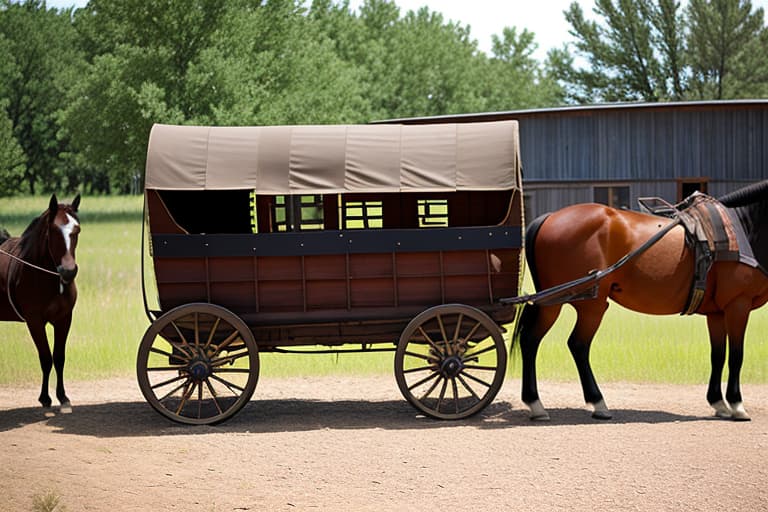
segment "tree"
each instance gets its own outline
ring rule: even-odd
[[[550,68],[543,68],[532,56],[537,47],[534,34],[525,29],[518,35],[516,28],[505,27],[502,32],[502,38],[496,35],[492,36],[492,57],[485,63],[483,76],[477,85],[481,88],[483,97],[485,101],[484,110],[494,111],[552,106],[561,104],[565,97],[565,91],[557,82]]]
[[[635,100],[654,101],[678,99],[682,96],[682,44],[679,36],[682,32],[682,19],[679,13],[679,4],[671,0],[660,0],[657,4],[650,0],[596,0],[593,12],[604,19],[604,24],[586,19],[578,3],[573,2],[565,13],[566,19],[572,26],[571,34],[576,38],[575,46],[579,54],[585,58],[590,65],[590,69],[574,70],[569,76],[579,87],[576,99],[580,101],[630,101]]]
[[[65,177],[65,164],[59,156],[68,148],[68,140],[59,136],[58,111],[65,106],[66,89],[70,86],[67,79],[82,63],[82,56],[77,49],[76,35],[71,22],[71,11],[59,11],[45,8],[45,3],[39,0],[28,0],[21,4],[0,0],[0,36],[4,37],[5,55],[5,65],[0,65],[0,97],[6,99],[4,112],[11,123],[13,137],[24,152],[26,163],[23,180],[28,193],[68,188]]]
[[[10,119],[4,115],[7,99],[0,102],[0,196],[12,195],[19,191],[20,185],[24,175],[24,171],[26,164],[26,157],[22,149],[17,142],[13,135],[13,127]]]
[[[757,9],[753,14],[751,1],[747,0],[690,0],[687,10],[690,26],[688,42],[691,70],[691,96],[701,99],[711,98],[716,99],[747,97],[765,92],[766,70],[768,62],[766,58],[766,30],[763,26],[763,9]]]
[[[594,11],[603,22],[587,20],[578,4],[574,2],[565,14],[572,27],[571,33],[576,39],[575,46],[579,56],[585,58],[590,66],[586,69],[574,67],[574,59],[566,55],[567,50],[553,52],[552,61],[558,77],[563,81],[571,99],[578,102],[621,101],[660,101],[694,99],[725,99],[743,97],[760,97],[768,93],[768,36],[763,25],[763,9],[753,10],[750,0],[690,0],[686,9],[682,11],[677,0],[596,0]]]
[[[69,104],[62,111],[62,132],[70,136],[76,153],[70,156],[82,166],[94,191],[129,191],[137,175],[142,175],[149,131],[154,122],[181,123],[197,114],[197,105],[186,91],[187,74],[218,29],[227,4],[216,0],[167,0],[156,2],[146,2],[139,0],[91,0],[86,8],[77,12],[76,25],[82,36],[83,47],[89,52],[90,65],[72,85],[68,95]]]

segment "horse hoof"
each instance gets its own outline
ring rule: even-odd
[[[592,413],[592,417],[593,419],[604,420],[608,420],[612,419],[612,414],[610,411],[604,410],[597,410]]]
[[[612,414],[605,403],[606,402],[602,399],[593,404],[593,409],[592,418],[600,420],[608,420],[612,419]]]
[[[722,400],[719,401],[711,404],[711,405],[715,411],[715,417],[722,419],[731,419],[733,415],[731,408]]]
[[[731,419],[735,421],[751,421],[751,417],[748,414],[744,408],[743,403],[739,402],[732,404],[732,412]]]
[[[527,404],[530,410],[530,421],[550,421],[550,417],[548,413],[539,399],[529,404]]]
[[[64,414],[68,414],[72,413],[73,409],[72,408],[71,403],[67,402],[66,403],[62,403],[60,407],[60,413]]]

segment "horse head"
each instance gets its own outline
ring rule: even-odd
[[[59,204],[54,193],[50,200],[48,212],[48,248],[57,271],[63,284],[69,284],[75,279],[78,269],[75,257],[76,249],[80,227],[79,219],[77,214],[80,200],[79,193],[70,204]]]

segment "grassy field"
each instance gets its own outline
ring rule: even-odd
[[[77,255],[80,271],[77,279],[79,297],[68,345],[66,370],[68,379],[95,379],[104,377],[133,375],[138,344],[149,323],[143,311],[141,285],[141,197],[84,197],[80,209],[82,228]],[[706,383],[709,375],[709,346],[703,317],[654,317],[635,314],[612,304],[593,345],[592,362],[599,382],[622,381],[686,383]],[[262,354],[261,374],[266,377],[329,374],[392,374],[393,356],[390,352],[369,354],[315,355]],[[0,323],[0,385],[14,383],[38,383],[39,373],[36,352],[24,325],[19,323]],[[543,343],[539,357],[539,378],[545,379],[577,381],[577,374],[565,343],[574,319],[572,309],[567,309]],[[742,382],[768,383],[768,311],[764,309],[752,315],[747,335],[746,351]],[[16,236],[47,207],[48,197],[0,199],[0,225]],[[519,376],[519,360],[512,360],[511,377]]]

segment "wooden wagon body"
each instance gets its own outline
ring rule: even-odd
[[[192,356],[194,344],[216,346],[214,339],[222,318],[246,339],[231,345],[257,351],[270,351],[299,346],[381,346],[402,352],[396,358],[396,376],[408,400],[422,410],[423,400],[408,390],[407,369],[397,369],[409,352],[406,332],[418,344],[443,354],[428,337],[452,321],[456,335],[446,334],[444,344],[474,344],[484,337],[500,339],[498,326],[513,321],[516,309],[498,302],[519,292],[523,222],[518,129],[516,121],[465,124],[238,127],[154,126],[149,142],[145,183],[146,219],[159,308],[146,310],[153,323],[141,345],[138,379],[149,401],[162,413],[177,421],[211,423],[231,417],[231,407],[223,410],[213,397],[213,414],[183,414],[187,401],[208,392],[208,380],[218,367],[216,358]],[[165,404],[149,380],[153,373],[149,359],[158,338],[172,348],[153,350],[167,356],[178,376],[182,405],[178,412]],[[441,412],[445,389],[438,402],[423,411],[436,417],[466,417],[488,401],[483,395],[454,413]],[[439,380],[446,370],[437,367],[457,351],[450,348],[438,362],[429,354],[423,357]],[[497,375],[507,353],[497,340],[494,350]],[[459,332],[471,316],[483,327],[465,336]],[[237,400],[249,399],[247,384]],[[195,378],[194,364],[205,366]]]

